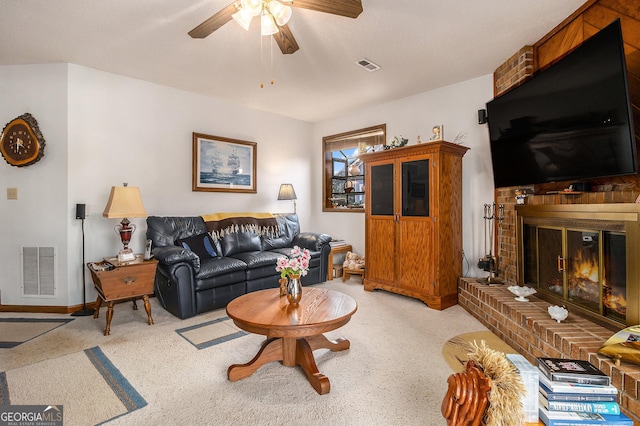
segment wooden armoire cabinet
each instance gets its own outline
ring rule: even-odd
[[[442,310],[457,303],[457,280],[462,274],[462,158],[469,148],[449,142],[430,142],[360,155],[366,167],[365,198],[365,247],[366,269],[364,284],[365,290],[381,289],[420,299],[432,308]]]

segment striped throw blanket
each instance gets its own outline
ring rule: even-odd
[[[229,234],[237,232],[254,232],[260,235],[264,235],[268,236],[277,235],[278,229],[278,225],[275,216],[270,213],[258,213],[243,212],[239,213],[218,213],[205,215],[201,216],[204,220],[208,231],[214,239],[219,239]]]

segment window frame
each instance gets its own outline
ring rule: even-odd
[[[356,148],[358,153],[369,152],[376,145],[385,145],[386,135],[386,124],[380,124],[374,126],[323,137],[322,141],[323,145],[323,171],[322,208],[323,212],[353,212],[362,213],[365,211],[364,204],[364,194],[362,194],[363,202],[361,207],[334,207],[332,202],[333,196],[333,180],[337,177],[333,174],[334,166],[334,158],[333,153],[337,151],[342,151]],[[360,168],[362,172],[362,181],[364,184],[365,178],[364,165],[360,163]],[[345,154],[347,171],[349,166],[348,161],[349,158]],[[343,179],[344,176],[337,176]]]

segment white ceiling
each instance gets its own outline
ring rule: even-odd
[[[294,55],[282,55],[269,36],[263,39],[262,63],[258,20],[254,20],[248,33],[231,21],[205,39],[192,39],[186,33],[231,2],[225,0],[0,0],[0,65],[56,63],[72,63],[223,99],[310,122],[322,121],[361,107],[401,98],[488,74],[524,45],[533,44],[583,4],[585,0],[362,0],[364,11],[356,20],[308,10],[295,8],[289,25],[300,47]],[[370,73],[354,63],[364,57],[381,66],[381,70]],[[270,52],[273,48],[273,66]]]

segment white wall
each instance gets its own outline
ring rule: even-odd
[[[44,158],[29,167],[13,167],[0,158],[0,302],[4,304],[15,303],[26,305],[34,304],[45,305],[66,305],[67,259],[67,221],[69,206],[67,202],[67,64],[55,64],[42,66],[0,66],[0,119],[2,128],[10,121],[28,112],[36,119],[45,139]],[[21,246],[38,247],[56,247],[57,288],[54,297],[21,297]],[[6,188],[18,188],[18,200],[7,200]]]
[[[485,108],[486,102],[493,98],[493,75],[478,78],[399,100],[362,109],[315,125],[313,130],[314,168],[314,188],[317,195],[314,201],[315,224],[317,229],[330,229],[333,235],[346,239],[358,253],[364,254],[364,213],[322,212],[322,137],[383,123],[387,123],[387,141],[397,134],[409,138],[409,144],[415,144],[419,134],[423,142],[430,138],[432,125],[444,124],[444,139],[451,142],[460,133],[467,133],[462,144],[471,148],[463,158],[463,246],[468,265],[464,264],[464,272],[469,276],[484,276],[488,274],[476,268],[478,259],[484,256],[484,232],[483,205],[493,201],[494,193],[487,125],[477,125],[477,110]]]
[[[8,243],[2,244],[0,255],[0,288],[3,305],[57,305],[68,306],[82,303],[82,266],[81,221],[75,219],[75,203],[86,203],[85,240],[86,262],[114,255],[121,246],[118,236],[113,229],[119,221],[101,217],[111,186],[126,183],[140,188],[148,215],[197,215],[217,212],[246,211],[291,212],[292,202],[276,200],[279,184],[286,182],[293,183],[299,198],[298,211],[303,230],[312,230],[308,200],[311,190],[309,145],[312,124],[256,110],[219,100],[75,65],[0,67],[0,77],[3,99],[1,110],[7,121],[27,111],[34,114],[47,141],[46,156],[39,164],[19,170],[5,164],[0,166],[3,186],[17,186],[21,197],[18,202],[2,200],[2,235],[9,235]],[[257,194],[191,192],[192,160],[192,132],[257,142]],[[59,249],[59,296],[55,301],[20,297],[20,272],[16,252],[18,243],[31,241],[38,245],[55,244]],[[138,228],[130,246],[137,252],[143,252],[146,228],[144,219],[131,219]],[[8,113],[4,110],[11,100],[24,98],[20,86],[30,93],[39,109],[31,112],[28,104],[15,106],[14,111]],[[87,301],[94,301],[96,295],[87,272]],[[35,225],[15,226],[27,214],[33,217]],[[14,89],[5,97],[5,85]],[[25,183],[23,175],[30,177]]]
[[[34,115],[47,142],[44,158],[37,164],[22,169],[0,163],[0,271],[0,303],[8,305],[38,305],[73,306],[82,302],[82,244],[81,221],[75,219],[75,204],[86,203],[88,217],[85,222],[85,261],[114,255],[121,245],[113,228],[119,221],[103,218],[102,214],[111,186],[124,183],[139,187],[148,215],[193,215],[229,211],[255,211],[288,212],[293,208],[290,202],[276,200],[279,184],[293,182],[298,198],[298,212],[303,230],[323,232],[348,240],[357,252],[364,253],[364,215],[359,213],[322,213],[322,137],[386,122],[388,137],[403,135],[414,144],[418,134],[426,141],[434,124],[444,124],[445,139],[451,140],[460,132],[467,132],[464,144],[472,148],[463,159],[463,186],[464,250],[471,268],[467,275],[487,275],[474,267],[478,258],[484,256],[482,205],[493,200],[493,192],[487,128],[477,124],[477,113],[492,96],[492,75],[487,76],[395,101],[362,109],[333,120],[312,124],[248,108],[228,102],[75,65],[44,65],[0,66],[0,115],[5,123],[27,111]],[[192,158],[192,132],[257,142],[257,194],[191,192]],[[22,245],[57,247],[57,292],[54,298],[21,297],[20,249]],[[146,228],[144,219],[131,219],[138,228],[131,245],[135,252],[143,251]],[[19,200],[6,200],[6,187],[18,187]],[[94,301],[96,294],[86,273],[87,301]]]

